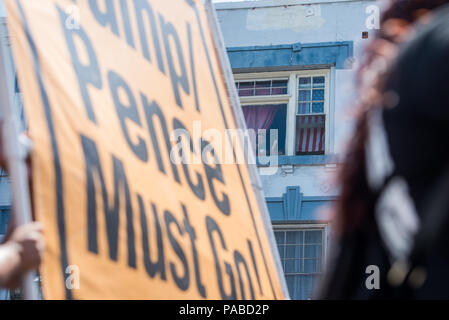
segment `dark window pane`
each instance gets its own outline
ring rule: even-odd
[[[270,88],[271,84],[271,81],[257,81],[255,85],[256,88]]]
[[[0,209],[0,234],[2,235],[6,233],[7,227],[10,217],[10,210],[8,209]]]
[[[296,259],[298,260],[285,260],[285,268],[284,272],[287,273],[298,273],[302,272],[302,260]]]
[[[324,103],[322,102],[318,103],[313,103],[312,106],[312,113],[324,113]]]
[[[309,244],[313,243],[314,244],[321,244],[322,242],[322,231],[320,230],[315,230],[311,231],[305,231],[305,242]]]
[[[298,106],[298,114],[309,114],[310,112],[310,103],[299,103]]]
[[[322,101],[324,100],[325,90],[313,90],[313,100],[316,101]]]
[[[272,82],[272,86],[275,87],[287,87],[288,85],[288,80],[273,80]]]
[[[325,84],[325,77],[314,77],[313,80],[313,87],[316,88],[324,88]]]
[[[286,94],[288,93],[288,89],[286,88],[272,88],[272,95],[281,95]]]
[[[303,256],[303,249],[304,249],[302,245],[287,245],[286,247],[286,251],[285,258],[296,258],[296,259],[304,257]]]
[[[309,90],[300,90],[298,96],[298,100],[301,101],[311,101],[311,91]]]
[[[303,78],[299,78],[299,88],[302,89],[306,89],[311,87],[311,78],[309,77],[301,77]]]
[[[241,89],[245,89],[254,88],[255,83],[252,81],[250,82],[239,82],[239,88]]]
[[[289,244],[302,244],[303,242],[303,231],[287,231],[286,234],[286,243]]]
[[[322,246],[320,245],[305,245],[304,248],[304,258],[321,258],[322,254]]]
[[[261,96],[270,95],[270,90],[269,88],[267,89],[256,89],[255,91],[255,95],[257,96]]]
[[[314,289],[318,280],[318,277],[313,275],[287,275],[286,278],[287,285],[290,295],[291,299],[296,300],[305,300],[313,298]]]
[[[254,94],[254,90],[252,89],[248,90],[244,90],[240,89],[239,92],[239,96],[253,96]]]
[[[287,275],[285,278],[286,278],[287,287],[290,295],[291,299],[297,300],[301,300],[302,299],[298,289],[300,288],[300,277],[298,276]]]
[[[304,268],[303,272],[308,273],[316,273],[321,272],[321,260],[315,259],[305,259],[304,262]]]

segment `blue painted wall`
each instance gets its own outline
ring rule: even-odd
[[[237,72],[241,69],[262,69],[266,70],[270,68],[280,69],[297,66],[304,67],[329,66],[336,66],[337,69],[342,69],[349,66],[344,62],[353,57],[353,41],[338,42],[308,43],[306,44],[298,43],[282,45],[266,46],[238,47],[231,47],[227,49],[232,68]]]

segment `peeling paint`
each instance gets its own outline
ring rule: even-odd
[[[301,5],[299,6],[285,6],[273,8],[255,8],[252,10],[248,10],[246,25],[247,29],[253,31],[276,30],[281,30],[285,29],[294,31],[295,32],[301,32],[318,30],[325,24],[326,20],[321,15],[321,5]]]

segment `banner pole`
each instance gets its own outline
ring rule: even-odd
[[[14,91],[13,80],[14,70],[11,64],[11,58],[9,48],[9,40],[6,29],[6,24],[3,18],[0,25],[0,105],[3,116],[3,136],[8,167],[8,172],[11,181],[13,214],[17,225],[22,225],[32,221],[31,207],[29,190],[27,169],[25,161],[27,154],[25,144],[20,142],[20,129],[18,116],[14,106],[15,96]],[[22,278],[23,299],[28,300],[37,300],[38,298],[34,280],[35,272],[29,272]]]

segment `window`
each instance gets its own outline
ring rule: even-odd
[[[246,123],[248,129],[253,129],[256,136],[256,144],[255,149],[258,156],[265,155],[286,155],[286,150],[287,114],[289,98],[288,91],[289,77],[281,77],[257,79],[249,78],[236,81],[236,88],[241,99],[242,107]],[[265,142],[262,146],[260,139],[264,137],[259,134],[259,130],[265,130]]]
[[[235,74],[236,86],[248,128],[257,129],[267,129],[266,154],[270,154],[269,146],[278,146],[278,155],[321,155],[332,150],[329,146],[329,133],[330,109],[329,88],[330,70],[312,70],[306,71],[267,72],[247,74]],[[278,129],[278,141],[269,141],[270,133],[273,129]],[[261,144],[258,140],[256,148]]]
[[[298,103],[296,127],[296,155],[309,154],[324,154],[325,148],[325,76],[313,76],[301,77],[298,78]]]
[[[292,299],[299,300],[311,299],[316,285],[320,278],[323,269],[323,265],[325,258],[325,227],[285,228],[275,226],[274,232],[289,292]]]
[[[256,151],[258,155],[269,155],[273,154],[284,155],[285,151],[286,126],[287,104],[266,104],[262,105],[246,105],[242,106],[243,111],[247,126],[247,128],[255,130],[256,140]],[[259,130],[266,130],[264,147],[261,147],[259,139],[265,137],[262,135],[258,135]],[[270,134],[273,130],[277,130],[277,138],[272,139]]]

